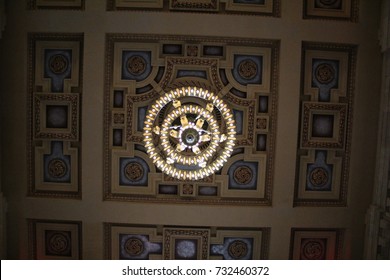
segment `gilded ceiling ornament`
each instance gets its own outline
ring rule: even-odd
[[[311,239],[306,241],[302,244],[301,251],[301,257],[302,259],[313,260],[317,260],[324,259],[325,257],[325,248],[324,243],[319,240]]]
[[[191,184],[184,184],[183,187],[183,194],[188,195],[192,195],[194,192],[194,186]]]
[[[234,259],[240,259],[246,256],[248,252],[248,247],[246,243],[242,241],[238,240],[233,241],[228,247],[228,252],[230,256]]]
[[[48,251],[54,254],[56,254],[60,255],[66,253],[66,252],[69,248],[70,244],[69,236],[67,234],[60,232],[55,232],[50,236],[48,241],[47,243],[48,247]]]
[[[238,184],[240,184],[244,185],[249,183],[252,179],[253,175],[252,170],[247,166],[240,166],[235,169],[233,179],[234,177],[234,181]]]
[[[115,113],[114,116],[114,124],[124,124],[125,120],[125,115],[121,113]]]
[[[266,129],[267,127],[267,119],[265,118],[258,118],[256,121],[256,128],[259,129]]]
[[[311,184],[317,187],[319,187],[323,186],[328,183],[329,178],[328,177],[328,172],[323,168],[317,167],[319,168],[315,168],[310,174],[310,180]]]
[[[249,59],[244,59],[246,60],[241,61],[238,66],[239,75],[244,79],[249,80],[253,79],[256,75],[258,71],[257,66],[257,65],[253,60]]]
[[[125,242],[124,247],[125,251],[131,256],[135,257],[140,255],[143,253],[144,249],[144,245],[142,241],[138,238],[134,237],[132,238],[130,238]]]
[[[48,167],[48,171],[50,176],[54,178],[61,178],[65,176],[67,172],[67,166],[65,162],[61,159],[53,159],[49,162]]]
[[[55,74],[61,74],[65,73],[68,68],[69,62],[68,64],[68,60],[64,55],[58,54],[51,56],[49,60],[49,67],[51,71]]]
[[[135,76],[137,76],[143,74],[146,70],[147,63],[145,59],[142,56],[136,55],[132,56],[127,60],[127,69],[129,73]]]
[[[128,163],[125,167],[125,174],[126,178],[133,182],[141,180],[144,174],[144,169],[142,165],[136,162],[130,162],[132,163]]]
[[[187,48],[187,55],[190,56],[197,56],[198,54],[199,49],[197,45],[188,45]]]
[[[195,87],[188,87],[179,89],[166,93],[154,102],[148,112],[145,119],[143,136],[146,149],[149,156],[157,167],[167,175],[180,180],[198,180],[207,177],[219,170],[231,155],[236,139],[236,129],[234,117],[227,104],[215,94]],[[197,98],[204,106],[197,105],[192,101]],[[158,117],[164,112],[163,118]]]
[[[326,63],[322,63],[318,65],[315,70],[316,79],[322,84],[327,84],[331,82],[335,77],[335,73],[333,68],[330,64]]]

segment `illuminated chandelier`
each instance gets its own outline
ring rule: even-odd
[[[159,170],[172,177],[181,180],[198,180],[211,175],[220,169],[232,154],[236,138],[236,130],[235,121],[232,113],[225,102],[216,95],[206,90],[194,87],[187,87],[174,90],[164,94],[152,104],[145,118],[143,135],[146,151]]]

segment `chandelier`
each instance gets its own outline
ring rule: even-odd
[[[153,162],[163,173],[180,180],[198,180],[211,175],[220,169],[232,154],[236,138],[236,130],[235,121],[232,113],[225,102],[216,95],[200,88],[188,87],[174,90],[164,94],[153,103],[147,113],[145,119],[143,133],[143,139],[147,153]]]

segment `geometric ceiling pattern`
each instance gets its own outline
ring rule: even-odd
[[[262,16],[281,17],[281,0],[182,0],[106,0],[106,11],[142,10],[146,11],[175,12],[186,12],[199,13],[253,15]],[[358,0],[303,0],[302,19],[320,19],[356,22],[358,21]],[[27,8],[31,10],[40,9],[85,10],[85,0],[70,0],[66,1],[52,0],[27,0]]]
[[[42,220],[43,219],[27,219],[28,226],[29,242],[29,256],[32,259],[47,260],[73,260],[82,259],[82,223],[78,221]]]
[[[238,260],[267,259],[269,241],[269,228],[242,228],[238,229],[214,227],[179,227],[156,225],[137,225],[104,223],[105,259],[140,260],[154,259],[177,260],[204,260],[208,259],[221,260]]]
[[[268,259],[271,228],[242,227],[238,228],[227,227],[182,227],[166,225],[127,224],[121,223],[103,223],[104,238],[104,259],[123,260],[208,260],[251,260]],[[83,258],[83,234],[81,221],[34,219],[28,219],[29,248],[29,255],[30,259],[63,260],[74,260]],[[308,260],[333,260],[342,258],[344,230],[332,228],[292,228],[290,239],[290,254],[289,259]]]
[[[280,40],[202,36],[108,33],[105,43],[104,91],[103,197],[104,201],[141,202],[249,206],[272,206],[277,116]],[[81,175],[83,76],[83,33],[29,33],[28,38],[28,131],[27,144],[28,174],[28,196],[53,198],[82,199]],[[313,42],[302,42],[302,50],[299,136],[296,156],[296,174],[293,206],[346,206],[351,143],[354,82],[357,46],[353,45]],[[220,170],[199,180],[178,179],[163,173],[148,155],[143,140],[144,125],[151,105],[168,92],[195,87],[212,93],[228,105],[235,120],[236,140],[231,156]],[[238,227],[154,225],[120,223],[100,221],[104,229],[104,258],[111,259],[268,259],[271,227]],[[83,221],[66,220],[28,219],[30,257],[34,259],[81,259],[83,255]],[[142,1],[108,0],[107,10],[151,9],[165,11],[183,11],[225,13],[249,13],[280,17],[280,1],[261,0],[250,3],[245,0],[229,1],[207,0],[201,1],[169,0]],[[290,232],[290,259],[337,259],[342,257],[344,230],[337,228],[294,228]],[[304,0],[303,18],[319,18],[357,21],[357,0]],[[28,1],[30,9],[84,9],[84,1],[73,0],[66,4],[59,1]],[[170,115],[170,107],[157,114],[156,122],[160,124]],[[223,118],[217,110],[210,110],[212,117],[222,128]],[[205,109],[208,103],[192,97],[189,104]]]
[[[27,116],[29,121],[27,138],[28,144],[28,195],[33,196],[42,196],[72,198],[81,198],[81,164],[80,160],[81,150],[81,126],[82,76],[83,34],[30,33],[28,38],[29,46],[29,54],[28,89],[27,102],[29,110]]]
[[[335,260],[341,258],[342,246],[342,242],[344,231],[340,229],[324,229],[318,228],[314,229],[302,228],[291,228],[290,253],[290,259],[297,260]]]
[[[144,201],[215,204],[256,205],[269,205],[271,201],[274,159],[274,149],[276,125],[277,83],[279,44],[276,40],[243,39],[208,37],[149,35],[135,34],[107,34],[106,43],[104,154],[104,200]],[[222,99],[231,110],[236,123],[236,140],[232,155],[225,165],[215,173],[198,180],[177,179],[161,172],[146,153],[142,136],[145,120],[149,118],[148,111],[154,101],[173,89],[192,86],[207,90]],[[164,119],[172,115],[167,107],[159,112],[157,123],[162,124]],[[190,105],[206,108],[205,101],[190,97]],[[221,115],[217,109],[211,112],[219,127],[223,124]],[[200,150],[207,150],[207,143],[199,146]],[[180,163],[175,163],[173,168],[180,168]],[[156,141],[157,149],[163,144]],[[171,143],[174,149],[178,143]]]
[[[122,0],[107,0],[107,11],[126,10],[149,10],[169,12],[179,12],[188,11],[192,12],[213,13],[246,14],[279,17],[280,15],[280,0],[256,0],[252,1],[244,0],[168,0],[140,0],[136,1]]]
[[[333,20],[344,21],[357,22],[359,13],[358,6],[358,0],[303,0],[303,19],[310,19]]]
[[[281,0],[184,0],[107,0],[106,7],[107,11],[140,10],[147,10],[165,12],[195,12],[219,14],[242,14],[262,16],[281,17]],[[303,0],[303,19],[321,19],[358,22],[358,0]],[[27,8],[31,10],[38,9],[85,10],[85,0],[70,0],[66,1],[50,0],[27,0]]]
[[[302,68],[300,137],[298,142],[296,180],[294,206],[346,206],[350,154],[352,121],[354,81],[356,61],[356,46],[352,45],[333,44],[323,43],[303,42],[302,51]]]

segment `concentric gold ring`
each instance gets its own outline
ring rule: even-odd
[[[144,130],[143,134],[146,151],[158,169],[170,176],[180,180],[197,180],[211,175],[220,169],[230,156],[233,151],[236,138],[236,128],[233,115],[225,102],[216,95],[207,91],[193,87],[189,87],[175,90],[165,94],[156,100],[147,113],[144,124]],[[206,109],[191,103],[186,99],[189,97],[203,100],[207,102]],[[169,107],[166,105],[173,105],[173,108],[165,115],[160,127],[157,120],[162,109]],[[224,122],[224,131],[222,132],[219,124],[213,115],[214,110],[218,110],[222,118],[221,122]],[[208,146],[202,152],[198,146],[204,142],[210,142]],[[182,133],[189,133],[189,142],[183,141]],[[180,124],[175,126],[174,123],[180,118]],[[176,147],[172,144],[172,139],[177,142]],[[154,141],[158,137],[158,144]],[[206,129],[203,127],[205,122]]]

